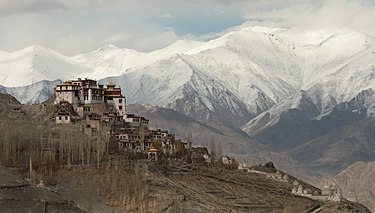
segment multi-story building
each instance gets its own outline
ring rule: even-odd
[[[67,124],[79,120],[84,121],[82,129],[86,135],[97,135],[100,131],[106,133],[107,136],[112,137],[117,140],[119,150],[126,150],[135,151],[141,153],[146,153],[150,150],[158,150],[156,151],[170,156],[176,154],[177,150],[182,150],[185,146],[181,140],[176,140],[175,135],[165,130],[158,129],[154,130],[149,129],[149,120],[144,117],[132,114],[126,114],[126,100],[122,93],[120,88],[111,83],[105,86],[97,83],[99,82],[87,78],[86,79],[70,80],[56,86],[55,89],[55,96],[56,94],[55,105],[60,108],[55,114],[56,123],[61,124]]]
[[[105,87],[102,85],[97,83],[97,81],[85,78],[83,80],[79,78],[78,80],[70,80],[56,86],[55,89],[55,96],[56,94],[55,104],[62,102],[68,102],[73,105],[74,108],[82,118],[87,114],[94,111],[95,105],[100,104],[106,104],[114,108],[117,112],[119,116],[126,116],[126,101],[125,97],[121,94],[121,88],[115,87],[117,86],[113,84],[109,84]]]

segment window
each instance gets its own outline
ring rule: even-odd
[[[123,108],[120,104],[119,109],[120,110],[124,109]]]
[[[68,120],[68,116],[65,116],[65,120]]]
[[[119,103],[122,103],[123,101],[123,99],[119,99]]]
[[[63,117],[59,116],[59,120],[62,120],[62,118]]]

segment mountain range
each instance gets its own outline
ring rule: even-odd
[[[53,50],[35,46],[11,53],[0,51],[0,92],[10,93],[23,103],[40,103],[53,93],[53,86],[63,80],[87,77],[97,79],[102,83],[114,83],[120,86],[129,104],[147,104],[170,110],[163,113],[174,111],[192,119],[207,128],[212,127],[225,135],[230,131],[230,137],[223,137],[226,151],[238,154],[252,153],[250,146],[236,147],[236,141],[250,144],[269,152],[278,153],[309,167],[323,175],[331,176],[357,161],[375,161],[375,135],[371,134],[374,112],[375,66],[375,38],[365,34],[348,30],[303,32],[285,29],[262,27],[245,27],[224,34],[207,42],[184,40],[178,41],[163,49],[145,53],[129,49],[122,49],[111,45],[89,52],[73,56],[65,56]]]

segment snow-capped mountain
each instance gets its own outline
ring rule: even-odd
[[[42,81],[29,85],[21,87],[8,87],[0,86],[0,93],[6,93],[11,95],[17,98],[17,100],[24,104],[37,104],[41,103],[51,97],[54,93],[54,89],[55,85],[63,82],[60,80],[57,80],[53,81]]]
[[[375,89],[374,79],[375,75],[374,62],[375,57],[374,38],[366,35],[352,32],[336,32],[316,44],[303,45],[299,44],[296,48],[304,48],[304,51],[296,51],[299,55],[303,75],[301,79],[302,84],[301,91],[282,101],[273,107],[259,115],[243,127],[244,131],[249,133],[253,136],[278,122],[281,115],[286,113],[290,109],[297,109],[304,112],[305,115],[309,115],[309,119],[319,119],[323,116],[329,114],[338,103],[347,102],[368,89]],[[373,99],[372,95],[368,94],[362,99],[370,99],[366,102],[371,102]],[[368,105],[368,115],[372,115],[373,108]]]
[[[46,80],[64,79],[69,76],[78,76],[88,71],[86,68],[70,62],[67,57],[60,54],[50,49],[34,46],[32,46],[19,51],[11,53],[0,53],[0,85],[11,87],[15,87],[24,86]]]
[[[260,113],[289,96],[299,91],[301,70],[296,61],[298,61],[297,55],[293,53],[293,46],[283,42],[277,37],[247,29],[233,32],[208,42],[188,51],[184,54],[177,54],[173,56],[119,77],[114,77],[103,80],[115,82],[123,87],[130,103],[149,103],[153,105],[163,106],[175,109],[188,115],[206,119],[214,115],[218,118],[230,121],[239,120],[236,125],[242,124],[252,117]]]
[[[148,53],[142,53],[129,49],[121,49],[111,45],[99,49],[91,52],[85,53],[70,57],[62,55],[51,49],[47,49],[37,46],[32,46],[19,51],[10,53],[4,52],[0,52],[0,85],[11,87],[24,86],[44,80],[69,79],[81,77],[88,77],[98,79],[110,76],[120,75],[133,69],[137,69],[148,65],[177,53],[181,53],[191,49],[202,43],[194,41],[180,40],[163,49]]]
[[[149,104],[163,108],[170,108],[208,126],[212,125],[224,127],[246,138],[250,136],[266,147],[290,156],[297,160],[325,173],[330,173],[357,160],[372,160],[372,154],[375,150],[371,144],[375,136],[369,134],[372,130],[366,119],[373,121],[375,113],[375,40],[372,36],[346,30],[334,31],[299,32],[292,30],[258,27],[249,27],[227,33],[215,39],[205,42],[181,40],[163,49],[147,53],[118,48],[111,45],[89,52],[70,57],[62,55],[52,50],[39,47],[31,47],[14,53],[0,52],[0,84],[7,87],[0,87],[0,91],[12,94],[23,103],[41,102],[53,93],[53,87],[58,81],[53,82],[39,81],[44,80],[68,79],[90,77],[105,83],[112,82],[121,86],[128,103]],[[354,130],[357,125],[362,126],[366,131]],[[353,132],[357,132],[358,137],[353,137]]]
[[[52,50],[39,47],[31,47],[14,53],[0,52],[0,84],[4,86],[22,86],[42,80],[68,79],[82,77],[90,77],[96,79],[106,78],[101,82],[112,81],[122,86],[129,103],[145,103],[172,108],[191,116],[207,119],[215,117],[239,126],[248,122],[243,129],[247,131],[267,126],[271,126],[278,121],[280,115],[289,109],[301,108],[306,99],[315,110],[309,117],[316,119],[330,112],[338,103],[349,101],[362,91],[375,88],[374,73],[375,55],[374,38],[364,34],[350,31],[298,32],[290,30],[261,27],[252,27],[233,31],[207,42],[199,42],[184,40],[178,41],[166,48],[148,53],[143,53],[133,50],[121,49],[111,45],[89,52],[70,57],[62,55]]]

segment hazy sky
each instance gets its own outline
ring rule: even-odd
[[[375,36],[375,0],[33,0],[0,0],[0,50],[13,51],[21,49],[31,45],[38,45],[54,49],[68,55],[91,50],[110,44],[125,48],[131,48],[143,51],[149,51],[163,47],[181,38],[196,39],[208,39],[229,28],[245,24],[252,24],[273,26],[305,30],[312,30],[326,28],[349,28]]]

